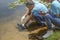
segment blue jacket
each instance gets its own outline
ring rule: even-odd
[[[40,12],[47,13],[48,11],[47,7],[44,5],[40,3],[35,1],[34,4],[35,2],[34,7],[31,12],[31,14],[35,14],[36,15]]]
[[[50,10],[52,14],[60,14],[60,3],[56,0],[54,0],[51,4]]]

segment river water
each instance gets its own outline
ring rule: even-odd
[[[9,9],[8,7],[9,3],[16,1],[14,0],[0,0],[0,22],[4,22],[9,21],[13,19],[16,19],[17,16],[21,16],[20,17],[24,14],[26,9],[25,10],[25,5],[17,6],[13,9]]]

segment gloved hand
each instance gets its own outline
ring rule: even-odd
[[[25,17],[24,15],[21,19],[21,22],[23,22],[25,18]]]

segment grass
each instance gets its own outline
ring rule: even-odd
[[[54,35],[52,35],[46,39],[44,40],[60,40],[60,31],[56,31],[52,34]]]

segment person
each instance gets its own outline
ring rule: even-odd
[[[56,17],[59,18],[60,16],[60,5],[59,0],[53,0],[50,7],[50,13],[54,16],[52,17]]]
[[[60,13],[60,3],[59,2],[60,0],[48,0],[44,2],[50,3],[50,7],[49,11],[50,9],[50,14],[54,17],[55,17],[59,18],[60,16],[59,17]]]
[[[42,36],[44,37],[42,38],[47,38],[48,37],[53,33],[52,29],[52,25],[50,23],[49,25],[50,20],[44,16],[40,16],[43,15],[44,15],[49,12],[48,11],[48,10],[45,5],[42,4],[38,2],[34,2],[30,3],[32,2],[28,2],[27,1],[26,6],[31,12],[31,14],[29,19],[30,21],[31,17],[32,17],[36,20],[41,27],[42,24],[42,20],[46,19],[45,20],[47,25],[48,30],[46,34]],[[26,16],[27,15],[29,14],[27,12],[22,18],[21,20],[23,20]],[[25,25],[24,23],[23,26]],[[42,15],[40,15],[40,14],[41,14]],[[49,22],[48,22],[48,21],[49,21]]]
[[[50,12],[48,13],[54,18],[60,18],[60,3],[59,2],[60,0],[48,0],[46,1],[51,2],[50,8]],[[60,29],[60,27],[58,26],[56,26],[57,22],[54,27],[52,28],[55,29]]]

